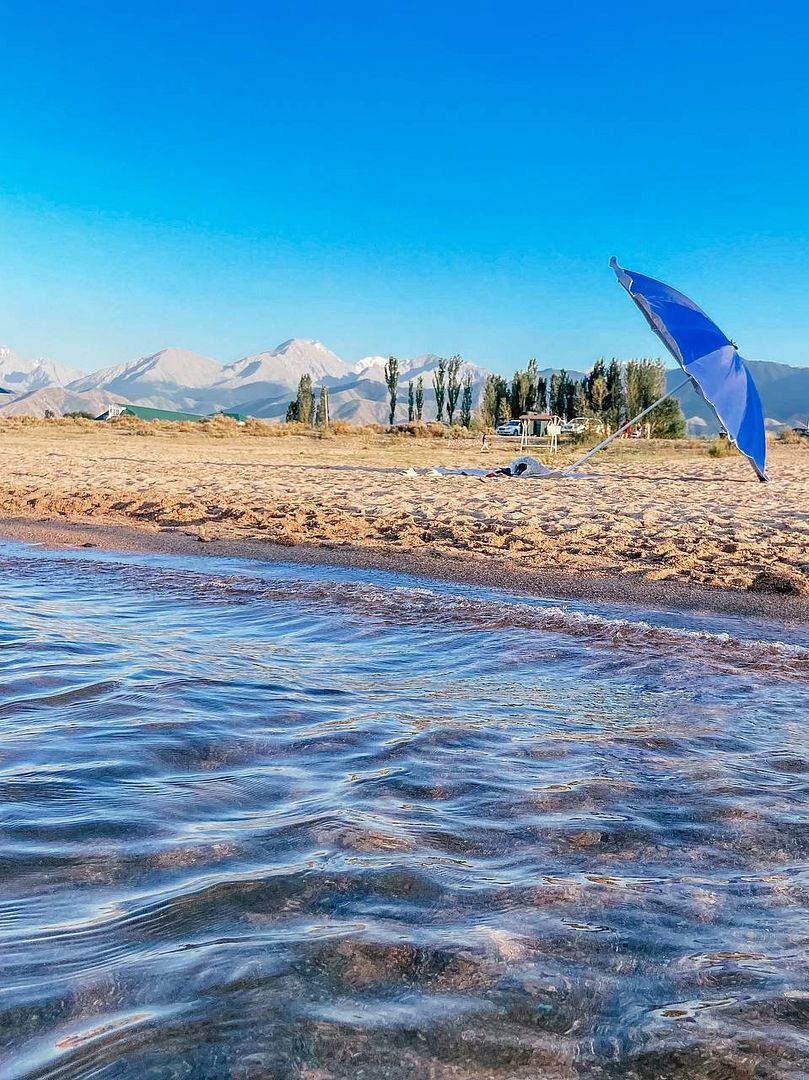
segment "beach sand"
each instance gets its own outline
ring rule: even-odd
[[[482,453],[478,441],[396,438],[371,434],[326,438],[225,436],[160,431],[149,437],[117,425],[5,422],[0,429],[3,475],[0,491],[0,518],[51,525],[129,526],[166,536],[169,530],[215,544],[247,540],[283,546],[383,554],[406,570],[413,559],[495,566],[535,582],[562,577],[624,583],[619,589],[658,594],[660,585],[807,595],[809,584],[809,451],[801,446],[775,446],[770,454],[771,485],[759,484],[746,461],[738,456],[713,459],[701,448],[624,443],[588,464],[585,476],[547,479],[405,476],[405,469],[432,465],[501,467],[518,454],[517,445],[503,444]]]

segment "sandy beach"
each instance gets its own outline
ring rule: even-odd
[[[469,567],[495,566],[507,578],[509,570],[538,589],[562,578],[613,584],[606,592],[659,595],[662,587],[801,596],[809,590],[809,453],[801,446],[775,446],[771,453],[771,485],[760,484],[741,457],[710,458],[703,447],[625,444],[589,464],[585,476],[542,480],[404,474],[410,468],[481,466],[495,470],[517,455],[517,447],[506,443],[482,452],[478,441],[394,438],[369,433],[331,438],[224,436],[157,430],[151,435],[137,434],[144,429],[86,424],[6,422],[0,434],[3,462],[0,514],[7,521],[43,526],[129,526],[153,536],[176,534],[220,545],[242,541],[335,552],[377,554],[406,569],[417,559]]]

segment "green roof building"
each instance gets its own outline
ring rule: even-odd
[[[126,405],[120,415],[136,417],[143,420],[189,421],[196,422],[203,420],[204,416],[185,412],[159,409],[134,405]]]
[[[179,422],[199,422],[213,419],[218,416],[230,418],[242,424],[246,421],[247,417],[235,411],[224,411],[206,415],[202,415],[129,404],[117,403],[95,419],[102,420],[107,420],[119,417],[134,417],[145,421],[160,420]]]
[[[128,404],[118,404],[112,407],[96,419],[105,420],[120,417],[133,417],[148,421],[155,420],[199,422],[206,418],[201,415],[178,411],[174,411]]]

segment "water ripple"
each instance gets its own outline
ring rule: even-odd
[[[259,1077],[349,1078],[800,1077],[809,1072],[809,754],[804,727],[809,645],[802,627],[534,600],[351,571],[82,553],[60,555],[6,544],[0,551],[5,593],[0,608],[0,1072],[11,1080],[252,1080]]]

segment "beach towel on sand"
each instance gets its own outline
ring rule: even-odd
[[[434,467],[419,473],[414,468],[407,469],[403,475],[411,477],[424,476],[451,476],[455,475],[485,478],[492,478],[500,476],[523,477],[533,478],[557,475],[556,471],[544,465],[535,458],[528,456],[524,456],[516,459],[504,468],[496,469],[486,469],[478,467],[464,467],[458,468]]]

